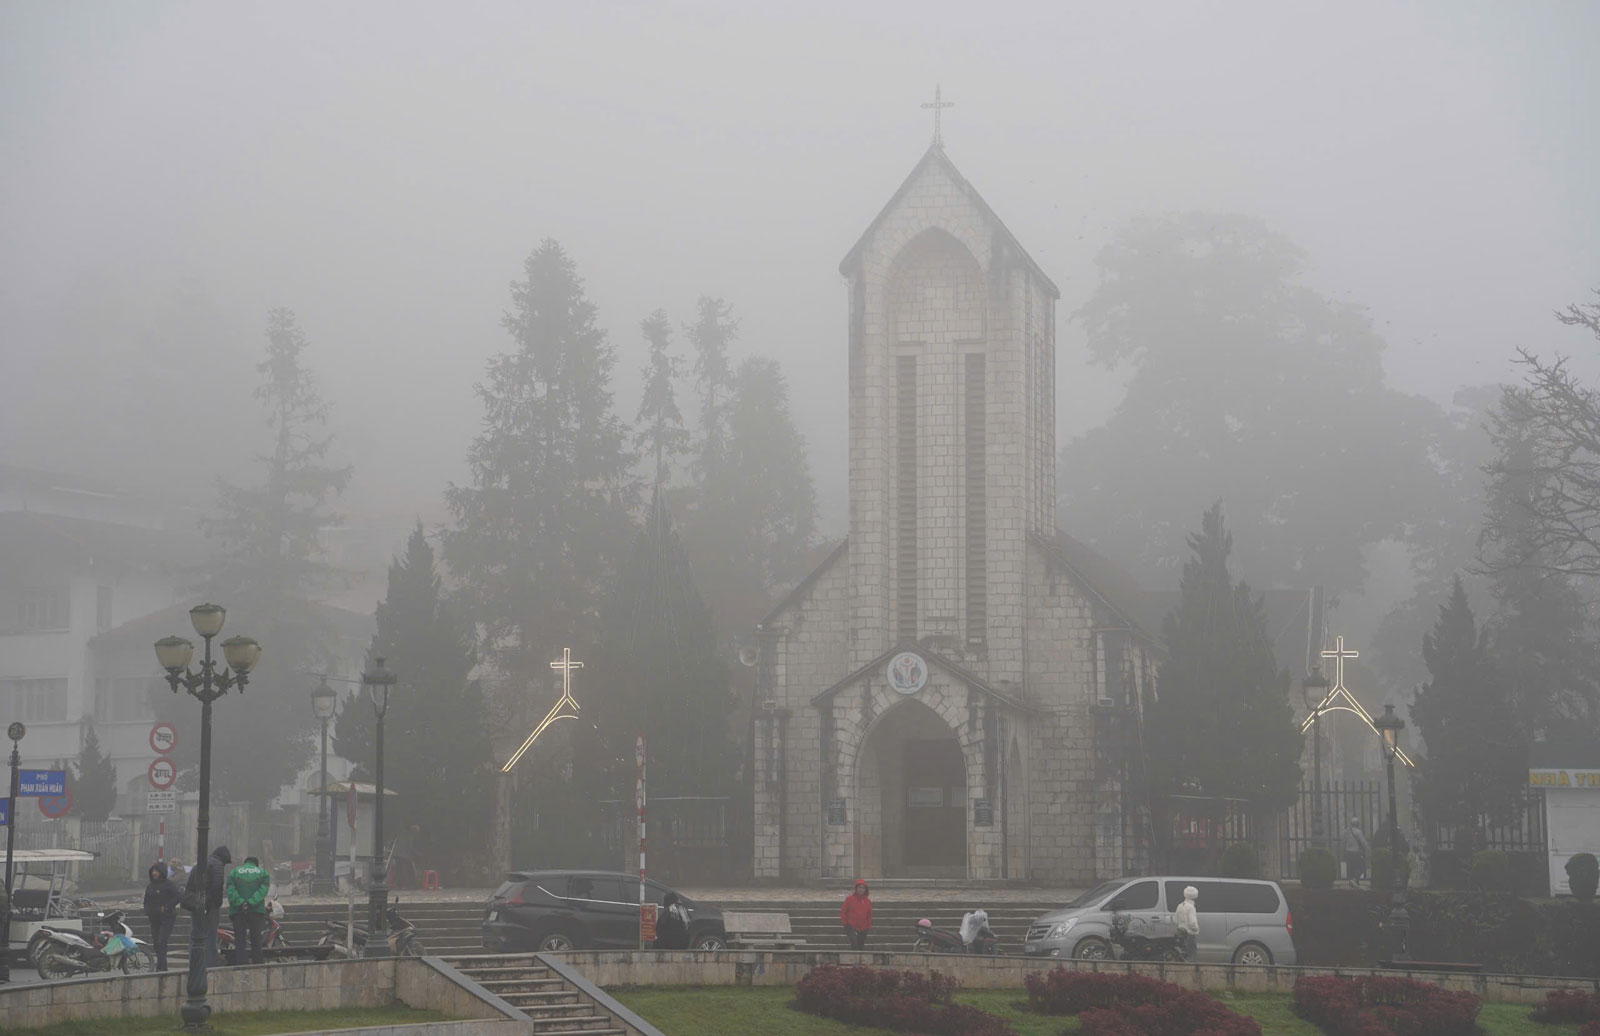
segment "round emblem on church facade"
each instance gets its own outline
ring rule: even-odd
[[[915,694],[925,686],[928,678],[928,668],[926,662],[917,654],[910,652],[903,652],[896,655],[889,661],[886,672],[888,682],[892,689],[902,694]]]

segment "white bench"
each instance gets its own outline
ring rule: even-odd
[[[787,913],[723,912],[723,918],[727,944],[730,948],[751,949],[790,949],[805,945],[805,940],[791,937],[791,921]]]

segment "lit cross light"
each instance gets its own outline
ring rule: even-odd
[[[1337,636],[1335,649],[1321,651],[1321,657],[1335,659],[1335,679],[1328,693],[1302,723],[1300,728],[1303,734],[1321,714],[1334,711],[1347,711],[1359,717],[1375,734],[1379,732],[1371,715],[1344,685],[1344,659],[1360,657],[1354,649],[1346,649],[1342,636]],[[1396,755],[1406,766],[1414,768],[1415,764],[1403,751],[1397,748]]]
[[[941,123],[943,110],[954,107],[956,102],[942,102],[942,86],[936,84],[935,100],[931,102],[925,102],[920,105],[924,109],[931,109],[934,113],[934,128],[933,143],[937,146],[942,146],[942,130]]]
[[[502,773],[509,773],[523,755],[554,722],[561,719],[575,719],[580,707],[571,694],[571,679],[573,670],[583,668],[584,663],[572,661],[570,648],[564,648],[562,659],[550,662],[550,668],[562,672],[562,696],[502,768]],[[570,711],[563,710],[570,705]]]

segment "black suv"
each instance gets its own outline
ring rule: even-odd
[[[601,871],[522,871],[510,873],[488,900],[482,923],[483,945],[492,952],[557,952],[569,949],[637,948],[639,944],[639,876]],[[695,949],[721,949],[727,944],[721,910],[700,905],[680,894],[680,901],[690,914],[690,946]],[[645,885],[646,901],[661,905],[668,888],[647,878]]]

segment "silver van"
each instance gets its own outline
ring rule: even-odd
[[[1197,962],[1292,966],[1296,963],[1292,917],[1282,890],[1274,881],[1163,876],[1117,879],[1087,891],[1059,909],[1033,921],[1025,937],[1026,956],[1065,957],[1093,960],[1113,957],[1109,933],[1115,914],[1125,914],[1145,928],[1162,927],[1171,932],[1173,911],[1183,900],[1183,887],[1193,884],[1199,892],[1196,904],[1200,928],[1195,947]]]

